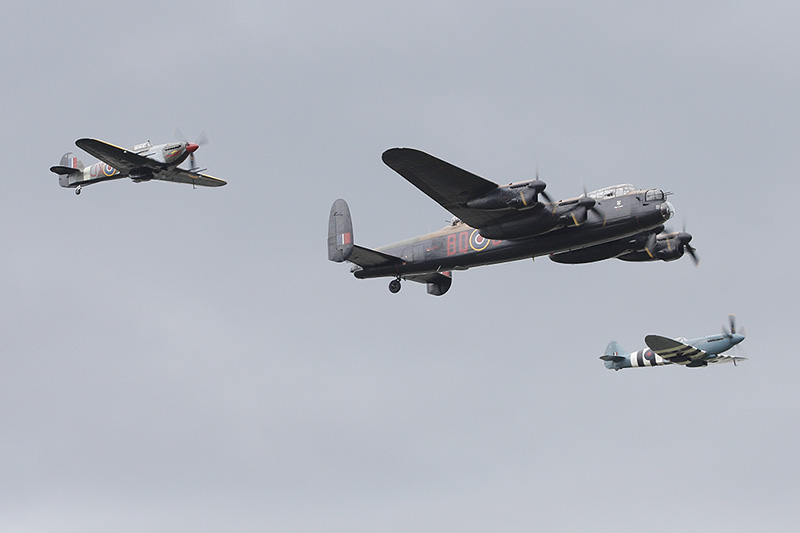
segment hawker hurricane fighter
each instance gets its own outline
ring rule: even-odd
[[[75,194],[80,194],[82,187],[94,183],[129,177],[135,182],[158,180],[176,182],[209,187],[224,186],[226,181],[201,173],[205,170],[196,167],[194,153],[202,142],[176,142],[158,145],[153,145],[149,141],[135,146],[131,149],[122,148],[96,139],[85,138],[75,141],[77,146],[102,161],[86,168],[70,151],[62,156],[60,164],[49,169],[59,175],[60,187],[75,188]],[[188,157],[190,161],[191,169],[178,168]]]
[[[627,183],[585,193],[575,198],[555,201],[545,192],[546,184],[538,179],[501,186],[418,150],[406,148],[393,148],[383,153],[382,160],[390,167],[454,215],[450,224],[439,231],[375,249],[355,245],[349,207],[343,199],[336,200],[331,208],[328,232],[328,259],[335,262],[349,261],[354,265],[350,271],[358,278],[392,277],[389,288],[392,293],[399,292],[402,279],[426,283],[428,294],[443,295],[451,288],[452,271],[545,255],[560,263],[587,263],[616,257],[628,261],[669,261],[680,258],[687,250],[696,261],[695,250],[688,244],[692,237],[686,232],[664,233],[664,222],[674,215],[673,205],[665,199],[668,194],[659,189],[641,190]]]
[[[735,365],[740,361],[748,359],[737,355],[729,355],[722,353],[736,346],[738,352],[738,346],[745,338],[744,332],[737,334],[734,315],[730,315],[730,329],[722,328],[722,333],[689,340],[682,338],[673,339],[657,335],[649,335],[645,337],[645,344],[649,347],[633,353],[626,353],[616,341],[611,341],[608,345],[604,355],[599,358],[604,361],[607,368],[617,370],[624,368],[677,364],[689,367],[704,367],[709,364],[731,362]]]

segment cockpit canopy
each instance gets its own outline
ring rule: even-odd
[[[631,184],[620,184],[589,192],[587,196],[599,201],[622,196],[637,191],[636,187]],[[667,193],[660,189],[650,189],[645,192],[645,202],[651,202],[661,201],[665,200]]]
[[[631,184],[620,184],[608,187],[587,193],[587,196],[596,200],[602,200],[622,196],[635,191],[637,189]]]

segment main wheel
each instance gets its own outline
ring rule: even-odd
[[[389,290],[391,293],[395,293],[399,292],[401,288],[401,284],[399,279],[393,279],[389,284]]]

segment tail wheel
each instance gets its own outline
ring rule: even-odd
[[[399,279],[393,279],[389,284],[389,291],[394,294],[399,292],[401,288],[401,283]]]
[[[79,187],[81,186],[77,187],[75,193],[76,195],[80,195],[81,191],[81,187]]]

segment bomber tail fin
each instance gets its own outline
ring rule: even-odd
[[[84,167],[83,163],[71,152],[67,152],[62,157],[59,165],[52,166],[49,170],[59,175],[59,184],[63,187],[69,187],[69,175],[80,173],[83,171]]]
[[[625,360],[625,351],[617,341],[611,340],[607,346],[604,355],[599,358],[604,361],[606,368],[613,369],[619,369],[619,363]]]
[[[328,237],[328,260],[336,262],[343,262],[349,259],[353,251],[354,246],[353,241],[353,229],[351,217],[348,205],[343,199],[337,199],[332,205],[329,218]]]

